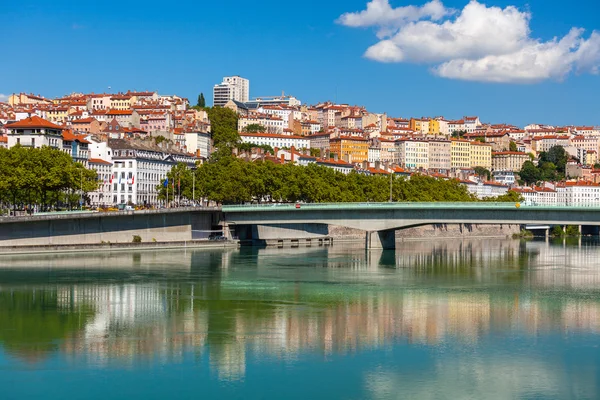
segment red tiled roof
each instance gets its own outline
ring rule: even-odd
[[[43,119],[36,115],[30,117],[14,123],[5,126],[6,129],[16,129],[39,128],[44,128],[49,129],[62,130],[63,128],[48,121]]]
[[[133,111],[131,110],[117,110],[111,109],[105,114],[110,115],[132,115]]]
[[[79,141],[80,143],[84,143],[89,144],[90,142],[85,139],[85,135],[80,135],[74,134],[69,130],[64,130],[62,134],[63,140],[70,141]]]
[[[113,164],[109,162],[101,159],[97,159],[94,158],[90,159],[89,158],[89,163],[92,164],[100,164],[111,165]]]

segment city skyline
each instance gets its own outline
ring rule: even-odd
[[[95,92],[136,90],[155,90],[187,96],[193,105],[200,91],[204,93],[208,104],[212,104],[212,89],[224,76],[239,75],[252,81],[251,97],[278,95],[283,91],[309,104],[328,100],[365,106],[371,110],[398,117],[479,115],[483,121],[524,125],[531,123],[596,125],[594,91],[600,84],[595,73],[597,48],[593,12],[580,13],[582,9],[592,11],[599,7],[590,0],[577,0],[567,9],[557,2],[489,1],[476,3],[484,13],[493,11],[501,15],[510,14],[523,30],[515,40],[549,47],[566,38],[574,39],[586,55],[571,56],[572,52],[563,53],[570,61],[555,73],[552,68],[547,78],[525,83],[474,82],[439,77],[439,63],[429,64],[418,58],[398,63],[374,61],[367,51],[402,26],[395,20],[382,22],[376,18],[365,21],[348,20],[348,16],[368,10],[366,0],[319,4],[319,13],[312,12],[310,5],[294,11],[297,15],[290,19],[288,9],[268,0],[257,4],[238,3],[230,20],[219,19],[230,5],[182,3],[186,14],[145,3],[119,4],[121,12],[114,14],[109,7],[102,9],[60,1],[49,4],[33,0],[18,5],[8,4],[3,13],[7,22],[8,40],[5,49],[11,58],[22,59],[35,48],[37,57],[58,62],[42,63],[5,62],[0,68],[1,74],[12,78],[0,84],[0,94],[5,96],[23,91],[54,97],[73,92]],[[403,20],[453,25],[474,4],[466,1],[425,2],[421,1],[390,1],[391,14]],[[23,42],[38,43],[35,33],[19,32],[19,26],[51,26],[54,39],[66,49],[77,50],[79,62],[63,62],[54,46],[35,45],[23,46]],[[481,44],[483,57],[489,56],[489,49],[502,44],[490,33]],[[389,3],[382,0],[374,0],[381,7]],[[407,10],[419,14],[406,18]],[[571,29],[587,29],[582,33]],[[554,18],[560,12],[561,20]]]

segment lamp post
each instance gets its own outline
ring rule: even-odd
[[[390,172],[390,195],[389,202],[392,203],[393,201],[393,172]]]
[[[83,203],[83,172],[80,168],[80,209],[82,209]]]

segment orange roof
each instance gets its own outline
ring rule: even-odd
[[[254,134],[246,133],[240,133],[240,136],[245,137],[255,137],[270,138],[291,139],[301,139],[308,140],[308,137],[297,136],[291,135],[281,135],[277,134],[259,133]]]
[[[111,165],[113,164],[109,162],[101,159],[97,159],[94,158],[90,159],[89,158],[89,163],[92,164],[100,164]]]
[[[86,124],[91,123],[95,121],[96,121],[96,119],[89,117],[89,118],[73,120],[70,122],[73,124]]]
[[[48,121],[43,119],[36,115],[30,117],[14,123],[5,126],[6,129],[16,129],[39,128],[44,128],[49,129],[62,130],[63,128]]]
[[[110,115],[132,115],[133,111],[131,110],[117,110],[111,109],[105,114]]]
[[[79,141],[80,143],[84,143],[89,144],[90,142],[85,139],[85,135],[81,135],[73,134],[72,131],[68,130],[64,130],[62,134],[63,140],[70,141]]]

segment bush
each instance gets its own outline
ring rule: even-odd
[[[135,243],[141,243],[142,241],[142,240],[141,236],[137,235],[134,235],[133,238],[132,242]]]
[[[565,233],[567,236],[576,237],[580,236],[581,234],[578,226],[570,225],[571,226],[567,226]]]
[[[561,226],[557,225],[555,226],[554,226],[551,232],[552,236],[555,237],[563,237],[565,234]]]

